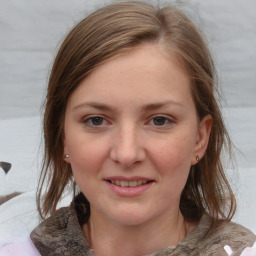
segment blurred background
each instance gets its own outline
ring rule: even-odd
[[[7,176],[0,169],[0,196],[17,191],[26,193],[9,201],[0,207],[0,235],[22,235],[30,230],[38,221],[34,197],[40,168],[41,154],[41,108],[46,90],[47,80],[54,57],[60,44],[69,30],[83,17],[94,9],[111,1],[96,0],[92,1],[86,0],[10,0],[6,1],[0,0],[0,161],[6,161],[12,163],[12,168]],[[256,232],[256,117],[256,0],[191,0],[189,1],[177,1],[200,27],[207,38],[217,66],[223,98],[222,105],[224,117],[229,131],[235,145],[239,150],[235,151],[237,158],[237,169],[229,168],[228,173],[238,199],[238,212],[234,220]],[[170,3],[175,1],[156,1]]]

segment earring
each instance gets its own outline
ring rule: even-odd
[[[197,162],[200,160],[199,156],[197,154],[196,158]]]
[[[64,158],[68,158],[69,159],[70,158],[69,154],[65,154]]]

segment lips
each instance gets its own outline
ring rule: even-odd
[[[155,181],[154,180],[142,177],[134,177],[130,178],[122,177],[110,177],[106,179],[104,179],[109,188],[115,193],[120,196],[129,196],[127,197],[140,195],[143,193],[148,190]]]

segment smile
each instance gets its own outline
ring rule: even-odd
[[[125,187],[134,187],[146,184],[147,183],[151,181],[143,180],[128,181],[120,180],[109,180],[109,182],[118,186]]]
[[[124,177],[110,177],[106,179],[104,179],[106,183],[112,192],[119,196],[130,197],[138,196],[142,194],[151,188],[151,187],[155,182],[155,180],[147,179],[149,178],[137,177],[128,178]]]

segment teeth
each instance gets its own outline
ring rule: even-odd
[[[130,187],[134,187],[137,186],[137,181],[129,181],[129,185]]]
[[[140,181],[137,181],[137,185],[141,185],[142,184],[142,180],[138,180]]]
[[[134,187],[145,184],[148,182],[145,180],[130,181],[116,180],[110,180],[111,183],[122,187]]]
[[[122,187],[127,187],[129,184],[129,182],[127,181],[120,181],[121,188]]]

